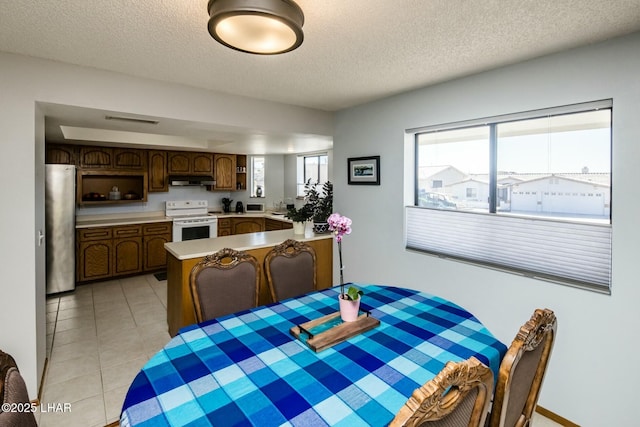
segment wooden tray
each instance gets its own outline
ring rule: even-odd
[[[290,329],[290,333],[295,337],[303,342],[314,351],[318,352],[331,347],[352,337],[372,329],[376,327],[380,324],[379,320],[371,316],[366,312],[360,315],[357,320],[350,322],[343,322],[340,318],[340,313],[336,312],[317,319],[295,326]]]

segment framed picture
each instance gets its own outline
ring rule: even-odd
[[[380,156],[371,156],[367,157],[348,158],[348,185],[380,185]]]

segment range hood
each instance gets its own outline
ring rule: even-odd
[[[205,176],[171,176],[169,179],[169,184],[172,186],[215,186],[216,182],[213,177]]]

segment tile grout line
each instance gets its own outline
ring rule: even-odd
[[[105,381],[103,376],[102,361],[100,347],[100,342],[98,334],[98,320],[96,312],[97,312],[96,308],[96,301],[93,292],[93,287],[92,290],[92,298],[94,318],[96,333],[96,337],[98,352],[98,362],[100,370],[101,388],[103,407],[104,421],[107,425],[107,413],[105,396],[104,389],[105,385]]]

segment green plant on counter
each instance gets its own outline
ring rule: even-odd
[[[289,220],[290,219],[295,222],[305,222],[312,218],[313,212],[311,206],[306,202],[301,208],[297,209],[295,207],[288,210],[286,216]]]

